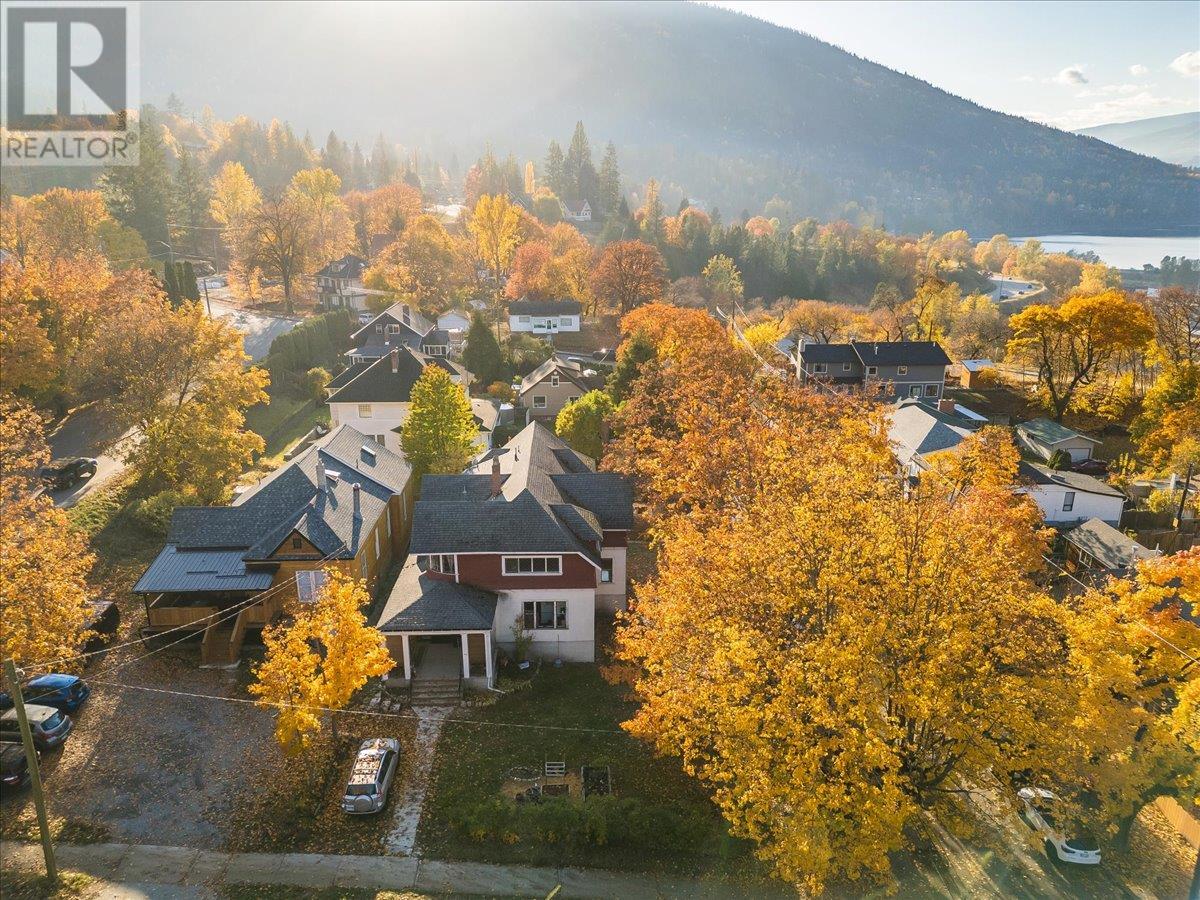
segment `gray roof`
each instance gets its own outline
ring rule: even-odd
[[[1095,444],[1100,444],[1098,440],[1082,434],[1044,417],[1017,424],[1016,428],[1021,432],[1045,445],[1051,446],[1068,440],[1083,439]]]
[[[175,545],[167,544],[131,590],[135,593],[187,592],[222,592],[259,591],[270,587],[274,576],[274,571],[247,571],[240,550],[180,551]]]
[[[1079,549],[1089,554],[1103,567],[1109,569],[1123,569],[1142,559],[1153,558],[1156,554],[1122,532],[1101,520],[1092,518],[1066,533],[1064,538]]]
[[[353,254],[347,254],[346,256],[328,263],[314,274],[318,276],[323,276],[343,278],[359,278],[367,267],[367,260]]]
[[[463,475],[423,477],[420,500],[415,507],[410,550],[415,553],[460,552],[577,552],[596,562],[601,531],[629,529],[633,525],[632,491],[626,479],[615,473],[596,473],[593,460],[569,448],[564,441],[538,423],[531,423],[504,446],[487,454]],[[491,498],[492,459],[498,460],[502,482],[499,496]]]
[[[1019,465],[1019,474],[1036,485],[1059,486],[1072,490],[1094,494],[1124,498],[1125,496],[1120,490],[1091,476],[1082,473],[1065,470],[1059,471],[1037,463],[1022,461]]]
[[[522,379],[519,388],[520,394],[528,391],[557,370],[560,376],[574,384],[584,392],[603,387],[603,378],[597,374],[588,374],[583,365],[576,361],[563,359],[556,355],[546,360]]]
[[[407,304],[402,302],[396,302],[380,313],[351,335],[352,340],[357,341],[361,338],[368,338],[375,333],[375,325],[399,324],[416,336],[422,336],[428,333],[434,326],[427,321]]]
[[[365,364],[358,374],[343,382],[328,398],[329,403],[409,402],[412,387],[428,365],[437,365],[453,375],[465,379],[466,372],[444,357],[429,357],[407,346],[394,347],[396,358],[396,372],[392,366],[392,352],[386,353],[370,364]]]
[[[414,555],[406,560],[380,615],[378,628],[385,632],[458,630],[491,630],[494,621],[497,595],[493,592],[441,579],[420,571]]]
[[[472,398],[470,401],[473,415],[481,431],[492,432],[501,418],[500,402],[483,398]]]
[[[923,366],[948,365],[952,362],[945,352],[935,341],[900,341],[896,342],[852,342],[851,347],[865,366],[894,365]]]
[[[860,363],[850,344],[840,343],[806,343],[799,351],[799,357],[805,363]]]
[[[964,359],[959,361],[959,365],[968,372],[978,372],[984,369],[992,367],[994,364],[992,360],[984,358],[978,359]]]
[[[394,495],[403,492],[412,474],[407,460],[344,424],[322,443],[314,445],[239,497],[230,507],[179,507],[173,513],[164,548],[135,588],[135,593],[193,590],[232,590],[227,586],[205,588],[191,586],[198,582],[188,574],[201,571],[215,551],[228,552],[220,558],[236,569],[233,560],[260,561],[271,557],[292,532],[298,533],[327,558],[353,559]],[[360,515],[354,515],[354,485],[359,485]],[[321,468],[327,473],[324,490],[319,485]],[[177,577],[173,583],[165,577],[169,574]],[[273,559],[286,559],[286,553]]]
[[[579,315],[582,308],[578,301],[570,300],[549,300],[545,301],[529,300],[521,300],[510,303],[508,308],[510,315]]]
[[[943,412],[925,403],[907,400],[901,402],[890,414],[889,439],[897,445],[896,454],[901,463],[906,465],[916,456],[923,456],[956,447],[976,430],[976,425],[963,417]]]

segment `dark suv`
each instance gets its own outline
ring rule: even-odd
[[[10,790],[22,788],[29,781],[29,771],[25,752],[23,746],[15,744],[0,744],[0,783],[6,789]]]
[[[97,471],[97,459],[77,457],[65,459],[55,460],[40,469],[38,474],[45,486],[52,491],[59,491],[68,489],[82,481],[95,475]]]

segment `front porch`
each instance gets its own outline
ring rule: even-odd
[[[415,686],[423,682],[444,681],[459,681],[479,688],[490,688],[494,685],[495,655],[490,631],[463,630],[459,631],[436,631],[388,632],[386,636],[387,645],[396,664],[387,679],[389,684],[400,686]]]

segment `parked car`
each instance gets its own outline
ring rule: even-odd
[[[342,802],[342,809],[348,814],[369,814],[379,812],[383,807],[399,761],[399,744],[396,739],[386,738],[365,739],[357,754]]]
[[[1096,459],[1087,459],[1072,463],[1072,470],[1098,478],[1104,478],[1108,473],[1108,466],[1107,462]]]
[[[75,457],[55,460],[40,469],[38,474],[44,485],[51,491],[57,491],[69,489],[83,480],[96,474],[98,462],[93,458]]]
[[[1041,837],[1047,854],[1051,860],[1080,865],[1098,865],[1101,861],[1100,848],[1094,837],[1084,829],[1060,821],[1059,798],[1052,792],[1043,788],[1023,787],[1017,792],[1022,804],[1021,817]]]
[[[2,744],[0,748],[0,784],[7,790],[14,790],[23,787],[30,779],[27,761],[23,746],[12,744]]]
[[[90,695],[90,687],[79,677],[67,674],[50,673],[33,678],[23,686],[23,690],[27,707],[31,704],[52,707],[64,713],[75,713]]]
[[[93,634],[88,640],[83,650],[87,653],[92,653],[102,648],[116,633],[120,624],[120,613],[118,605],[111,601],[94,600],[89,602],[91,611],[86,626]]]
[[[25,709],[35,747],[42,752],[56,749],[63,744],[73,729],[73,722],[69,716],[55,708],[38,704],[26,704]],[[15,709],[11,709],[0,715],[0,743],[20,744],[22,739]]]

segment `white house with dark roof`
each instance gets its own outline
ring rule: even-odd
[[[952,361],[936,342],[926,341],[888,342],[802,343],[797,350],[795,359],[797,376],[804,384],[815,381],[838,388],[859,390],[891,400],[906,398],[923,399],[936,403],[944,394],[946,370]]]
[[[575,661],[595,661],[595,617],[626,606],[626,548],[633,523],[632,490],[620,474],[595,471],[595,464],[538,423],[531,423],[503,447],[492,451],[461,475],[424,476],[420,501],[415,505],[408,559],[380,615],[379,623],[398,666],[393,677],[407,683],[429,652],[461,661],[461,678],[489,686],[495,677],[495,648],[515,649],[517,632],[529,637],[531,655]]]
[[[1077,524],[1093,518],[1115,527],[1119,525],[1127,497],[1118,489],[1091,476],[1078,472],[1054,470],[1040,464],[1022,461],[1019,467],[1021,482],[1015,490],[1031,497],[1040,508],[1047,523],[1060,528]]]
[[[1046,418],[1040,418],[1018,424],[1015,429],[1019,445],[1048,462],[1056,451],[1061,450],[1068,453],[1072,462],[1080,462],[1092,458],[1094,448],[1099,445],[1100,441],[1077,432],[1061,424]]]
[[[560,332],[579,332],[580,328],[582,306],[579,302],[572,300],[550,300],[546,301],[520,300],[509,304],[509,323],[510,331],[516,333],[525,332],[537,334],[554,334]]]
[[[201,658],[207,664],[236,663],[246,631],[260,629],[280,615],[287,599],[312,600],[329,567],[366,580],[371,589],[390,563],[407,546],[414,487],[406,460],[345,424],[238,497],[231,505],[220,507],[181,507],[174,510],[164,546],[132,589],[145,600],[147,620],[144,636],[175,629],[203,634]]]

